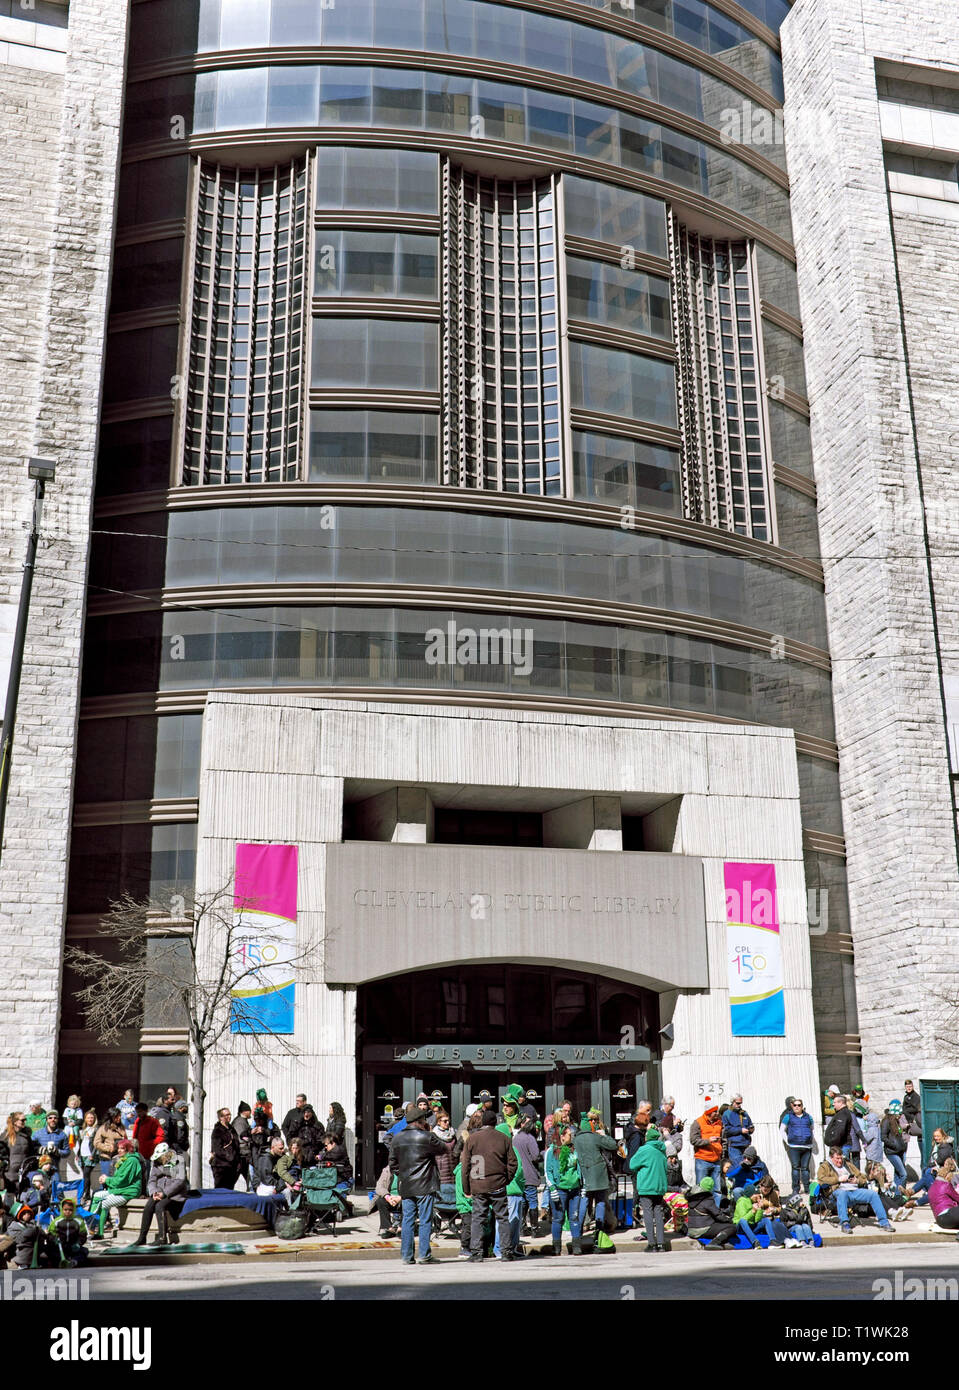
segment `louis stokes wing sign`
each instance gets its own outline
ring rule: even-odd
[[[231,1033],[293,1034],[294,1030],[294,986],[292,962],[296,951],[297,885],[297,846],[293,845],[236,844],[235,896],[234,973],[235,988],[231,991]]]
[[[774,864],[724,863],[724,878],[727,928],[727,956],[732,1036],[785,1036],[785,1017],[780,929]]]

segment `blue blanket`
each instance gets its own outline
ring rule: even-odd
[[[185,1202],[179,1219],[200,1211],[228,1208],[245,1208],[253,1211],[262,1217],[272,1226],[274,1214],[277,1209],[284,1209],[286,1205],[284,1199],[276,1195],[260,1195],[225,1189],[204,1189],[199,1196],[191,1196]]]

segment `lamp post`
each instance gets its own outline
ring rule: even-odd
[[[19,691],[42,508],[46,482],[54,480],[56,464],[50,460],[30,458],[27,473],[36,482],[31,530],[24,567],[19,605],[0,741],[0,859],[2,859],[3,837]]]

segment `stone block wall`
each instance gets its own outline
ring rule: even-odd
[[[83,610],[113,226],[129,0],[72,0],[65,56],[55,52],[61,72],[25,65],[18,45],[2,46],[0,68],[0,414],[0,629],[12,627],[12,610],[17,605],[33,488],[26,475],[26,458],[35,454],[57,460],[57,480],[48,489],[27,640],[0,880],[0,918],[7,947],[0,1031],[0,1105],[7,1109],[33,1099],[53,1100]]]
[[[944,993],[959,991],[959,875],[937,645],[955,649],[954,574],[956,511],[948,500],[930,536],[938,612],[937,634],[923,528],[923,502],[953,486],[959,437],[951,423],[957,344],[949,298],[957,273],[955,234],[893,227],[886,188],[875,59],[959,69],[953,7],[938,0],[799,0],[783,27],[787,146],[819,503],[819,527],[825,574],[857,980],[864,1085],[884,1099],[900,1094],[904,1077],[946,1060],[936,1040]]]

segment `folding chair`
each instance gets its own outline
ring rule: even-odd
[[[304,1170],[301,1177],[302,1193],[302,1205],[311,1214],[311,1228],[326,1227],[332,1235],[336,1235],[335,1225],[337,1220],[343,1220],[348,1214],[348,1206],[343,1194],[335,1190],[338,1179],[336,1167],[332,1164],[321,1164]]]

